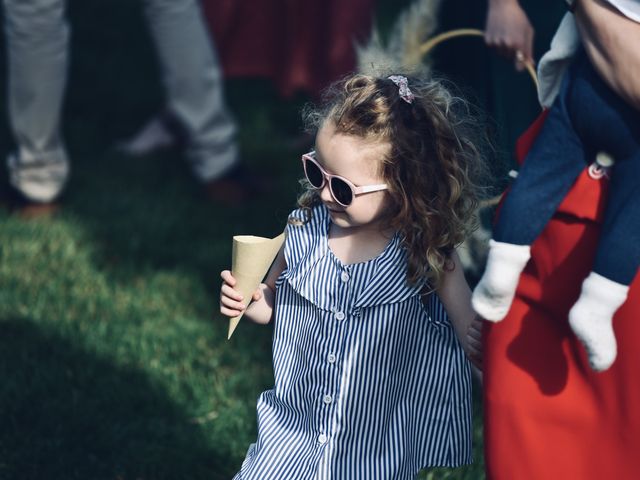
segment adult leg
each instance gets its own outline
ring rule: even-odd
[[[29,200],[36,202],[49,202],[59,195],[68,177],[69,166],[60,131],[61,108],[66,84],[69,32],[64,10],[64,0],[4,0],[6,34],[8,50],[8,87],[9,119],[18,149],[16,153],[9,156],[8,163],[11,184]]]
[[[186,155],[196,177],[204,182],[218,178],[238,162],[238,151],[235,139],[236,127],[226,108],[223,96],[223,81],[214,47],[206,29],[197,0],[145,0],[145,13],[157,48],[167,95],[169,112],[177,120],[187,136]]]

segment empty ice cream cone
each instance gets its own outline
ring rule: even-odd
[[[272,239],[247,235],[234,236],[232,250],[232,274],[237,282],[235,288],[242,295],[246,306],[250,302],[253,294],[257,289],[263,279],[281,247],[286,235],[283,233]],[[229,320],[228,340],[232,335],[243,314],[235,317]]]

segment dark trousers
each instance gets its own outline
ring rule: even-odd
[[[540,234],[578,177],[601,150],[608,153],[616,160],[611,172],[611,186],[604,222],[593,271],[611,280],[627,285],[631,283],[640,264],[640,113],[629,106],[604,83],[582,50],[576,57],[564,78],[559,94],[549,112],[540,134],[524,162],[519,174],[503,204],[499,220],[494,230],[494,240],[519,245],[531,245]]]

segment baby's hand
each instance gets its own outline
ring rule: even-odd
[[[246,310],[247,305],[243,302],[244,298],[238,291],[233,288],[236,286],[236,280],[228,269],[221,272],[221,277],[223,281],[221,289],[220,300],[220,311],[222,314],[231,318],[238,316]],[[262,292],[260,288],[252,295],[252,300],[255,301],[262,299]]]

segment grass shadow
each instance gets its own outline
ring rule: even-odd
[[[0,370],[3,380],[0,386],[0,400],[4,426],[0,432],[0,450],[1,454],[0,477],[7,479],[138,479],[227,478],[232,467],[225,452],[208,450],[200,427],[181,412],[180,406],[170,402],[162,387],[135,368],[116,367],[110,361],[78,348],[58,335],[42,331],[25,317],[0,321]]]
[[[230,471],[227,457],[206,448],[207,443],[198,425],[181,413],[180,406],[169,400],[163,388],[137,369],[114,366],[112,362],[80,348],[56,334],[44,331],[26,318],[12,318],[0,322],[0,401],[4,424],[0,432],[0,477],[7,479],[137,479],[226,478],[221,472]]]

